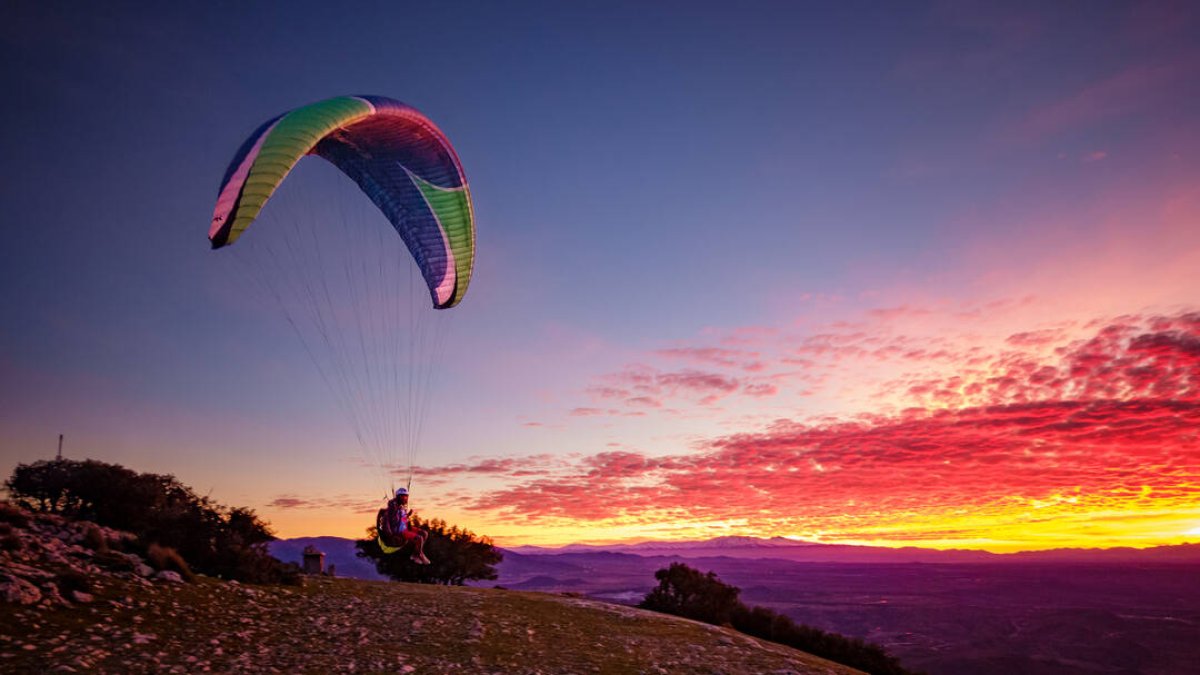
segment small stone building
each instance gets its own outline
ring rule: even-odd
[[[325,554],[310,544],[303,550],[303,573],[311,575],[321,575],[325,573]]]

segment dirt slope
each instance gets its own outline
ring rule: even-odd
[[[171,672],[215,672],[620,673],[849,673],[853,671],[793,650],[706,625],[619,606],[548,594],[315,578],[303,588],[246,587],[201,578],[197,583],[140,585],[109,582],[89,604],[45,609],[0,607],[3,643],[0,647],[0,670],[7,672]]]

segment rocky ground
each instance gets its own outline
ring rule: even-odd
[[[5,522],[0,522],[0,671],[18,673],[72,672],[157,673],[231,672],[248,673],[301,672],[476,673],[852,673],[856,671],[789,648],[753,639],[737,632],[617,605],[552,594],[308,577],[302,587],[247,586],[200,576],[188,583],[172,571],[158,571],[137,555],[117,552],[129,535],[48,516],[22,516],[6,507]]]

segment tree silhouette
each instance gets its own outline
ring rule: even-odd
[[[654,575],[660,584],[651,591],[638,607],[685,617],[717,625],[729,624],[735,611],[740,604],[738,597],[741,589],[722,583],[714,572],[702,573],[682,563],[673,563],[667,568],[658,570]]]
[[[170,475],[139,473],[119,465],[90,460],[42,460],[27,465],[19,464],[4,484],[14,502],[28,509],[59,514],[69,518],[84,520],[135,534],[142,549],[147,551],[152,544],[173,549],[195,570],[212,575],[252,582],[269,583],[293,579],[297,571],[270,556],[266,550],[267,543],[275,539],[270,527],[249,508],[223,506],[199,495]]]

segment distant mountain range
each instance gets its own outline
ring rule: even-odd
[[[1102,549],[1078,549],[1070,548],[1002,554],[975,550],[953,549],[941,550],[912,547],[898,548],[818,543],[793,540],[781,537],[762,539],[750,537],[719,537],[710,540],[675,542],[647,542],[619,545],[594,545],[574,544],[557,548],[522,546],[505,549],[523,555],[558,555],[570,553],[609,552],[628,553],[643,556],[674,556],[684,558],[718,557],[779,559],[797,562],[846,563],[1005,563],[1014,562],[1131,563],[1200,562],[1200,544],[1187,544],[1139,549],[1125,547]]]
[[[561,547],[550,548],[533,546],[519,546],[506,549],[517,553],[528,554],[547,554],[604,551],[637,553],[641,551],[686,551],[698,549],[711,550],[754,550],[761,551],[765,549],[825,546],[818,543],[795,540],[782,537],[760,538],[741,536],[726,536],[706,540],[662,542],[653,541],[630,544],[597,545],[583,544],[573,544]]]
[[[574,561],[587,554],[603,554],[594,559],[616,561],[610,554],[622,554],[648,558],[671,558],[684,559],[717,558],[756,559],[812,563],[883,564],[936,563],[944,564],[1015,563],[1129,564],[1200,564],[1200,544],[1186,544],[1148,548],[1074,549],[1070,548],[1003,554],[961,549],[940,550],[911,547],[895,548],[814,543],[781,538],[720,537],[701,541],[669,542],[644,542],[636,544],[604,545],[575,544],[556,548],[521,546],[502,549],[510,554],[500,566],[502,578],[511,576],[516,567],[537,567],[542,574],[555,567],[554,558],[558,556]],[[363,579],[383,579],[370,562],[357,558],[353,540],[335,537],[307,537],[271,542],[269,551],[280,560],[299,562],[306,546],[311,545],[326,554],[326,564],[335,566],[337,575]]]

